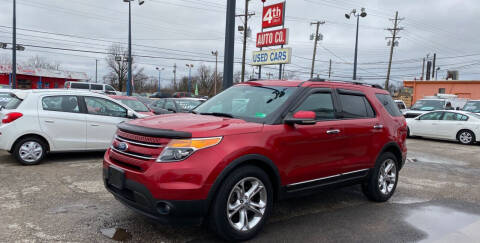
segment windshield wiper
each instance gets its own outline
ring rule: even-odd
[[[210,113],[199,113],[202,115],[209,115],[223,117],[234,118],[234,116],[230,114],[226,113],[214,112]]]

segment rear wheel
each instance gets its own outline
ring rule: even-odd
[[[462,130],[458,132],[457,136],[457,140],[461,143],[467,145],[469,145],[475,143],[475,136],[473,132],[468,130]]]
[[[44,157],[46,153],[46,146],[44,142],[40,139],[35,137],[28,137],[24,138],[16,143],[13,150],[13,154],[18,162],[24,165],[34,165],[39,164]]]
[[[243,241],[253,238],[263,227],[271,211],[273,202],[273,191],[271,183],[267,174],[259,168],[254,166],[245,166],[237,169],[223,182],[213,202],[209,218],[210,226],[216,233],[224,239],[230,241]]]
[[[375,166],[370,172],[366,182],[362,186],[362,191],[370,200],[378,202],[384,202],[388,200],[394,193],[398,182],[398,166],[397,159],[394,154],[388,152],[384,153],[378,158]]]

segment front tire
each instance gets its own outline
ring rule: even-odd
[[[24,165],[36,165],[40,163],[43,159],[46,153],[46,145],[42,140],[35,137],[29,137],[22,139],[15,144],[13,151],[14,156],[18,162]]]
[[[245,166],[237,169],[230,174],[219,189],[213,202],[209,219],[211,229],[216,232],[219,236],[228,241],[244,241],[253,238],[263,227],[272,210],[273,202],[273,192],[272,185],[267,174],[259,168],[254,166]]]
[[[366,197],[371,200],[377,202],[384,202],[390,199],[390,197],[394,194],[398,181],[398,162],[396,156],[390,152],[386,152],[379,156],[376,163],[374,168],[370,171],[366,182],[362,184],[362,190]]]
[[[468,130],[462,130],[458,132],[457,136],[457,140],[462,144],[466,145],[470,145],[475,143],[475,136],[473,132]]]

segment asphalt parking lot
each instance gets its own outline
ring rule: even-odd
[[[396,194],[388,203],[379,204],[367,201],[357,186],[278,203],[271,218],[262,233],[252,241],[257,242],[408,242],[416,241],[439,242],[480,242],[480,145],[466,146],[455,143],[421,139],[408,139],[409,154],[407,164],[401,172]],[[217,237],[200,227],[177,227],[158,225],[126,208],[118,202],[104,189],[101,172],[102,153],[50,155],[45,162],[37,166],[20,166],[8,153],[0,152],[0,241],[51,242],[59,241],[80,242],[114,242],[100,232],[105,229],[118,228],[126,230],[126,240],[133,242],[195,242],[218,241]]]

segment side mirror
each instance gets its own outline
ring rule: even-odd
[[[316,116],[315,112],[311,111],[298,111],[290,117],[288,117],[283,121],[287,124],[291,124],[308,125],[312,125],[316,124],[316,119],[315,121]]]
[[[129,110],[127,110],[127,118],[132,119],[136,119],[137,118],[133,111]]]

